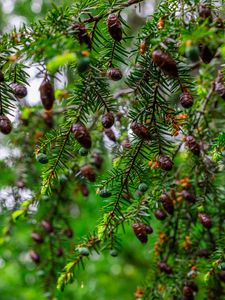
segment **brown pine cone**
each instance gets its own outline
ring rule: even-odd
[[[41,223],[42,227],[44,228],[46,232],[51,233],[54,231],[52,224],[48,221],[46,220],[42,220]]]
[[[163,210],[159,209],[157,209],[154,214],[157,219],[160,220],[165,220],[166,216],[166,215]]]
[[[183,190],[182,193],[181,192],[183,198],[188,201],[194,203],[196,202],[196,199],[194,195],[192,194],[187,190]]]
[[[80,184],[80,190],[82,194],[84,197],[88,197],[89,195],[89,190],[86,184],[82,184],[81,186]]]
[[[122,79],[123,75],[120,69],[118,68],[113,68],[113,67],[107,70],[107,77],[108,77],[112,80],[117,81]]]
[[[59,247],[56,252],[56,256],[59,257],[61,257],[63,254],[63,248],[61,247]]]
[[[48,128],[53,128],[54,126],[54,122],[52,112],[46,111],[42,114],[42,115],[44,122]]]
[[[40,262],[40,257],[38,253],[36,251],[32,250],[31,250],[29,254],[31,259],[37,264],[41,263]]]
[[[31,236],[32,238],[35,242],[40,244],[43,243],[43,238],[39,233],[33,232]]]
[[[111,14],[108,16],[107,23],[108,27],[108,31],[111,36],[115,41],[120,42],[122,38],[122,26],[121,22],[116,14]]]
[[[225,85],[223,80],[223,76],[221,73],[217,78],[214,83],[214,88],[215,92],[225,100]]]
[[[211,254],[209,250],[207,249],[200,249],[199,251],[198,249],[197,256],[198,256],[202,258],[209,258],[209,257]]]
[[[159,262],[158,264],[158,268],[161,269],[159,270],[167,274],[172,274],[172,269],[167,263],[163,262]]]
[[[199,219],[202,224],[205,228],[210,229],[212,226],[212,221],[211,219],[207,214],[203,213],[199,213],[198,216]]]
[[[185,108],[190,108],[193,104],[194,100],[190,93],[186,90],[184,91],[183,92],[180,97],[180,104]]]
[[[196,283],[193,281],[188,281],[186,284],[186,286],[190,288],[195,292],[199,291],[198,290],[198,287]]]
[[[94,169],[91,165],[87,164],[87,165],[82,166],[80,169],[81,174],[90,181],[93,182],[96,180],[96,174]]]
[[[172,200],[168,194],[169,193],[164,193],[160,196],[160,200],[166,212],[167,212],[172,215],[174,212],[174,207],[173,202]]]
[[[173,163],[169,157],[164,155],[159,155],[158,159],[157,160],[159,166],[162,170],[166,171],[170,171],[173,167]]]
[[[198,156],[200,155],[200,148],[199,144],[198,144],[193,136],[188,136],[185,138],[186,142],[186,146],[190,149],[192,153]]]
[[[72,126],[71,130],[74,135],[75,138],[81,146],[87,149],[90,149],[92,145],[91,137],[87,129],[84,125],[80,123],[77,123]]]
[[[138,223],[136,223],[132,225],[133,230],[136,236],[140,241],[140,242],[144,244],[147,243],[148,239],[147,235],[152,233],[153,231],[152,227],[146,224]]]
[[[210,23],[211,23],[213,19],[212,17],[212,13],[210,8],[209,6],[205,4],[201,4],[199,8],[199,15],[202,21],[205,21],[207,18]]]
[[[41,84],[39,89],[40,91],[41,100],[43,105],[46,110],[51,110],[53,106],[55,100],[54,89],[49,79],[44,79]]]
[[[12,124],[10,120],[7,116],[1,115],[0,116],[0,132],[6,135],[10,133],[12,129]]]
[[[90,36],[86,29],[84,23],[74,22],[71,27],[72,30],[75,36],[79,41],[80,44],[86,44],[89,49],[91,49],[92,45],[92,41]]]
[[[93,161],[93,165],[98,169],[100,169],[102,165],[103,161],[103,157],[97,152],[94,152],[92,155]]]
[[[179,77],[176,62],[170,55],[160,50],[155,50],[152,55],[152,57],[154,64],[158,66],[165,74],[173,78],[177,78]]]
[[[11,87],[13,91],[15,96],[20,99],[21,99],[27,96],[27,88],[22,84],[17,83],[13,83],[12,85],[11,83]]]
[[[64,234],[69,238],[72,238],[73,236],[73,230],[70,228],[68,228],[64,230]]]
[[[214,49],[210,49],[207,45],[201,44],[199,44],[200,56],[202,60],[205,64],[209,64],[214,57],[216,53],[216,50]]]
[[[137,135],[139,138],[144,139],[150,139],[149,129],[140,123],[139,123],[135,121],[133,123],[132,121],[131,128],[135,135]]]
[[[109,139],[114,142],[116,142],[116,137],[114,131],[110,128],[106,129],[104,129],[104,132]]]
[[[0,70],[0,82],[4,82],[5,79],[4,76],[3,72]]]
[[[220,270],[219,277],[221,280],[221,281],[225,282],[225,272],[223,269],[221,272]]]
[[[113,126],[114,122],[114,116],[112,112],[108,112],[104,114],[102,118],[102,124],[104,128],[111,128]]]

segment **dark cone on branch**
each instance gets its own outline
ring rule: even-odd
[[[90,50],[92,46],[91,36],[90,38],[90,36],[86,29],[84,23],[74,22],[71,27],[72,30],[75,36],[79,41],[80,44],[86,44],[86,45]]]
[[[72,238],[73,236],[73,230],[70,228],[68,228],[64,230],[64,234],[69,238]]]
[[[181,94],[180,99],[180,104],[185,108],[190,108],[193,104],[194,100],[190,93],[187,91],[185,91]]]
[[[0,132],[6,135],[10,133],[12,129],[12,124],[10,120],[7,116],[1,115],[0,116]]]
[[[106,129],[105,128],[104,132],[109,139],[114,142],[116,142],[116,137],[114,131],[110,128]]]
[[[183,190],[182,193],[181,192],[183,198],[189,202],[194,203],[196,202],[196,197],[187,190]]]
[[[199,251],[198,249],[197,255],[198,257],[205,258],[209,258],[210,254],[211,254],[209,250],[207,249],[200,249]]]
[[[22,84],[17,83],[13,83],[11,86],[12,90],[13,90],[14,94],[17,98],[21,99],[27,96],[27,88]]]
[[[89,195],[89,190],[87,186],[88,185],[83,184],[80,186],[80,190],[82,194],[84,197],[88,197]]]
[[[216,50],[215,49],[211,49],[206,45],[200,44],[199,47],[200,52],[200,56],[202,60],[205,64],[209,64],[214,57],[216,53]]]
[[[43,238],[39,233],[33,232],[32,234],[32,238],[35,242],[40,244],[43,243]]]
[[[165,220],[166,216],[166,215],[163,210],[159,209],[157,209],[154,214],[157,219],[160,220]]]
[[[220,270],[219,276],[220,280],[224,282],[225,282],[225,272],[223,269],[221,272]]]
[[[192,289],[188,286],[184,286],[182,292],[185,300],[189,300],[194,299],[194,294]]]
[[[169,54],[165,53],[160,50],[155,50],[152,55],[152,58],[155,65],[157,66],[167,75],[174,78],[178,78],[178,71],[177,67],[176,62]]]
[[[153,231],[152,227],[148,225],[140,223],[136,223],[132,225],[133,230],[136,236],[139,240],[140,242],[144,244],[147,243],[148,239],[147,235],[152,233]]]
[[[150,139],[149,129],[140,123],[139,123],[135,121],[133,123],[132,121],[131,128],[135,135],[137,135],[139,138],[144,139]]]
[[[109,69],[108,69],[107,73],[107,77],[108,77],[112,80],[117,81],[122,79],[123,75],[120,69],[118,68],[111,68]]]
[[[96,174],[94,169],[91,165],[87,164],[87,165],[82,166],[80,169],[81,174],[90,181],[93,182],[96,180]]]
[[[207,5],[205,4],[201,4],[199,8],[199,15],[202,21],[205,21],[207,18],[210,23],[211,23],[213,19],[212,16],[211,8]]]
[[[115,41],[120,42],[122,38],[122,25],[117,15],[112,13],[113,14],[109,14],[107,21],[108,31],[111,36]]]
[[[46,232],[51,233],[54,231],[53,228],[52,224],[48,221],[46,220],[42,220],[41,223],[42,226]]]
[[[71,130],[74,135],[75,138],[81,146],[87,149],[90,149],[92,145],[91,137],[87,129],[84,125],[80,123],[77,123],[73,125]]]
[[[103,159],[103,158],[100,153],[96,152],[95,151],[92,155],[93,161],[93,165],[98,169],[100,169],[104,160]]]
[[[32,249],[29,253],[30,257],[34,263],[35,262],[37,264],[41,263],[40,262],[40,257],[38,253],[33,250]]]
[[[171,268],[167,263],[163,262],[159,262],[158,265],[158,267],[160,271],[165,273],[168,274],[172,274],[172,269]]]
[[[170,171],[173,167],[173,163],[169,157],[168,156],[160,155],[157,160],[159,166],[162,170],[166,171]]]
[[[186,146],[190,149],[192,153],[198,156],[200,155],[200,145],[198,144],[193,136],[188,136],[185,138],[186,142]]]
[[[0,82],[4,82],[5,79],[4,76],[3,72],[0,70]]]
[[[42,116],[45,123],[47,127],[51,129],[52,128],[54,127],[54,121],[53,117],[52,112],[45,111]]]
[[[104,128],[111,128],[113,126],[114,122],[114,116],[112,112],[108,112],[104,114],[102,118],[102,124]]]
[[[166,193],[164,193],[160,196],[160,200],[166,212],[167,212],[172,215],[174,212],[174,207],[173,202],[169,195]]]
[[[202,213],[200,213],[199,212],[198,217],[201,223],[205,228],[210,229],[212,226],[212,221],[210,217],[206,214]]]
[[[54,89],[49,79],[44,79],[41,84],[39,89],[40,91],[40,95],[43,106],[46,110],[51,110],[53,106],[55,100]]]
[[[223,80],[223,76],[221,73],[217,78],[214,83],[214,89],[217,94],[225,100],[225,85]]]
[[[57,249],[56,254],[57,257],[61,257],[63,254],[63,247],[62,249],[61,247]]]

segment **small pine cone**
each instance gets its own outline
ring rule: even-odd
[[[123,75],[120,69],[118,68],[111,68],[107,70],[107,77],[108,77],[112,80],[117,81],[122,79]]]
[[[187,190],[183,190],[182,193],[181,192],[183,198],[189,202],[195,203],[196,201],[196,197]]]
[[[214,88],[215,92],[225,100],[225,85],[223,81],[223,76],[221,73],[217,78],[214,83]]]
[[[159,209],[157,209],[154,214],[157,219],[160,220],[165,220],[166,216],[166,215],[163,210]]]
[[[82,166],[80,169],[81,174],[90,181],[93,182],[96,180],[96,174],[94,169],[91,165],[87,164],[87,165]]]
[[[135,135],[136,135],[140,138],[145,139],[150,139],[149,129],[140,123],[139,123],[135,121],[133,123],[132,121],[131,128]]]
[[[12,129],[12,124],[10,120],[7,116],[1,115],[0,116],[0,132],[6,135],[10,133]]]
[[[103,158],[99,153],[95,152],[92,154],[93,161],[93,165],[98,169],[100,169],[102,165],[103,161]]]
[[[170,171],[173,167],[173,163],[169,157],[168,156],[160,155],[157,160],[159,166],[162,170],[166,171]]]
[[[27,96],[27,88],[22,84],[17,83],[13,83],[11,86],[12,90],[13,90],[14,94],[17,98],[21,99]]]
[[[43,238],[39,233],[33,232],[31,236],[32,238],[35,242],[40,244],[43,243]]]
[[[197,284],[193,281],[188,281],[186,284],[187,287],[191,288],[194,292],[198,292],[198,288]]]
[[[115,14],[109,14],[107,22],[108,27],[108,31],[111,36],[115,41],[120,42],[122,38],[122,25],[117,15]]]
[[[171,268],[167,263],[163,262],[159,262],[158,265],[159,270],[167,274],[172,274],[172,269]]]
[[[216,53],[216,50],[215,49],[211,49],[206,45],[200,44],[199,47],[200,52],[200,56],[202,60],[205,64],[209,64],[214,57]]]
[[[147,235],[152,233],[153,231],[153,229],[148,225],[140,223],[136,223],[132,225],[133,230],[136,236],[140,241],[140,242],[144,244],[147,243],[148,239]]]
[[[160,196],[160,200],[163,206],[166,211],[167,212],[172,215],[174,212],[174,207],[173,202],[169,195],[167,194],[169,193],[164,193]]]
[[[112,112],[108,112],[104,114],[102,118],[102,124],[104,128],[111,128],[113,126],[114,122],[114,116]]]
[[[89,195],[89,190],[87,186],[88,185],[83,184],[80,186],[80,190],[82,194],[84,197],[88,197]]]
[[[64,230],[64,234],[69,238],[72,238],[73,236],[73,230],[70,228],[68,228]]]
[[[29,254],[31,259],[37,264],[40,263],[40,257],[38,253],[36,251],[32,250],[31,250]]]
[[[219,277],[221,280],[221,281],[225,282],[225,272],[223,269],[221,272],[220,270]]]
[[[5,79],[4,76],[3,72],[0,70],[0,82],[4,82]]]
[[[41,224],[45,231],[49,233],[52,233],[54,230],[52,224],[50,222],[46,220],[42,220]]]
[[[116,142],[116,137],[114,131],[110,128],[106,129],[105,128],[104,132],[109,139],[114,142]]]
[[[73,125],[71,130],[74,135],[75,138],[81,146],[87,149],[90,149],[92,145],[91,137],[87,129],[84,125],[80,123],[77,123]]]
[[[154,64],[158,66],[162,71],[170,77],[174,78],[178,78],[179,77],[176,62],[169,54],[165,53],[160,50],[155,50],[152,55],[152,57]]]
[[[187,147],[191,150],[192,153],[198,156],[200,155],[200,148],[199,144],[198,144],[193,136],[187,136],[186,139],[186,143]]]
[[[209,257],[211,254],[209,250],[207,249],[200,249],[199,251],[198,249],[197,255],[198,257],[205,258],[209,258]]]
[[[199,213],[198,216],[199,219],[202,224],[205,228],[210,229],[212,226],[212,221],[210,217],[206,214],[202,213]]]
[[[57,249],[56,254],[57,257],[61,257],[63,254],[63,248],[61,247]]]
[[[186,90],[181,94],[180,99],[180,104],[185,108],[190,108],[193,104],[194,100],[190,93]]]
[[[93,48],[92,47],[92,41],[90,36],[86,29],[84,23],[74,22],[71,27],[72,30],[75,36],[79,41],[80,44],[86,44],[89,49]]]
[[[193,296],[194,298],[193,290],[188,286],[184,286],[183,289],[182,294],[183,292],[183,296],[186,297],[183,299],[188,300],[194,299]]]
[[[201,4],[199,8],[199,15],[202,21],[205,21],[207,18],[210,23],[211,23],[213,18],[212,19],[212,14],[211,10],[209,6],[205,4]]]
[[[54,127],[54,123],[53,116],[51,112],[45,111],[42,116],[45,123],[47,127],[51,129],[52,128]]]
[[[40,93],[41,100],[43,105],[46,110],[51,110],[53,106],[55,100],[54,89],[51,83],[48,79],[44,79],[41,84],[39,89]]]

